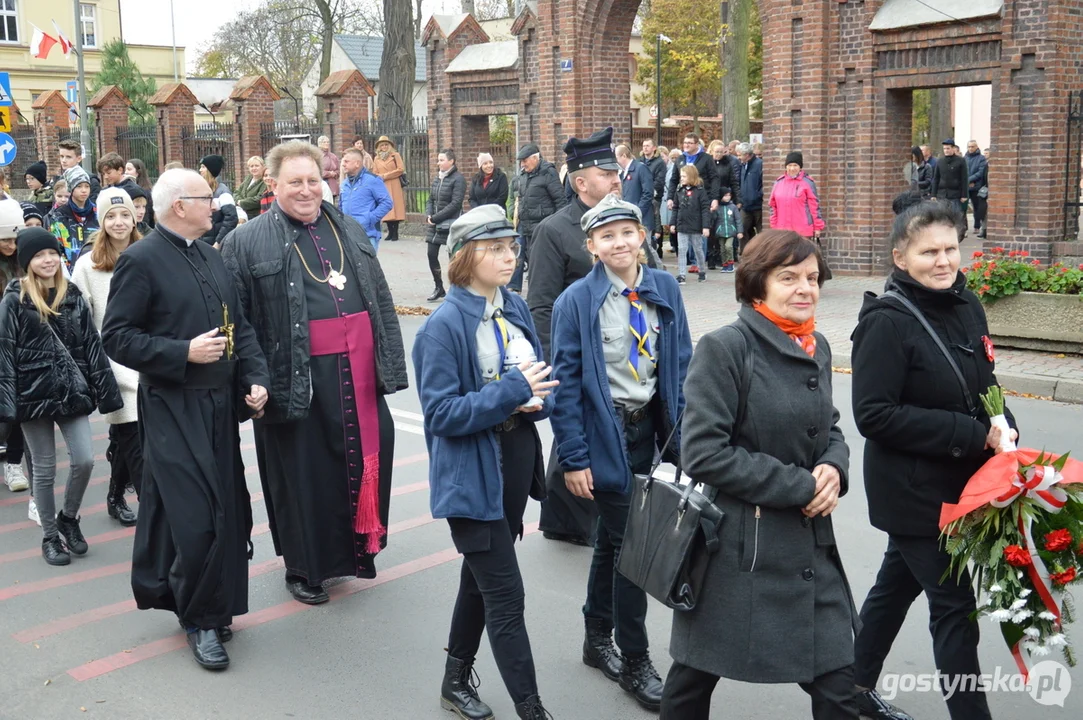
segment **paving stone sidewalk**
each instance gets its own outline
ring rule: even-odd
[[[997,372],[1001,383],[1010,390],[1068,402],[1083,403],[1083,356],[1051,354],[1031,351],[999,348],[997,352]],[[871,277],[834,277],[823,289],[817,314],[817,329],[826,336],[832,348],[835,367],[848,369],[851,349],[850,335],[856,323],[863,295],[867,291],[882,291],[885,278]],[[401,306],[436,307],[425,301],[433,287],[426,259],[424,242],[417,238],[405,237],[398,242],[381,243],[379,257],[396,303]],[[712,271],[705,283],[698,283],[693,275],[683,290],[693,340],[735,319],[738,306],[734,294],[734,276]],[[674,271],[673,255],[663,258]],[[441,258],[446,278],[447,256]]]

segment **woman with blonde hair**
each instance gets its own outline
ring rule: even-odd
[[[382,179],[393,201],[393,206],[383,219],[387,226],[388,241],[398,241],[399,225],[406,217],[406,203],[403,189],[406,181],[405,174],[405,166],[401,156],[388,136],[381,136],[376,143],[376,157],[368,156],[373,174]]]
[[[104,319],[113,271],[121,253],[143,237],[136,226],[136,209],[133,201],[121,188],[107,188],[100,193],[97,204],[100,229],[90,237],[75,265],[71,281],[79,288],[91,310],[94,327],[100,332]],[[123,402],[123,408],[105,416],[109,429],[109,444],[106,455],[111,467],[110,480],[106,504],[108,515],[126,527],[135,526],[137,514],[127,505],[125,494],[127,487],[132,486],[138,496],[142,471],[142,455],[138,429],[137,396],[139,374],[110,360]]]
[[[120,392],[92,320],[90,308],[77,287],[69,284],[63,274],[60,243],[47,229],[35,227],[22,230],[17,237],[18,261],[24,277],[11,281],[0,302],[0,422],[19,423],[34,460],[33,477],[35,498],[43,530],[42,555],[49,565],[68,565],[70,554],[85,555],[89,548],[80,528],[78,513],[94,464],[89,416],[96,408],[105,414],[122,408]],[[71,461],[61,512],[55,512],[54,484],[56,473],[55,427],[60,426]]]
[[[234,194],[234,198],[238,207],[246,213],[249,218],[257,216],[261,213],[261,197],[267,189],[264,177],[266,166],[262,157],[254,156],[247,160],[246,167],[249,173],[244,182],[239,186]]]

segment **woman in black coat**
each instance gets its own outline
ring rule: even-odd
[[[923,152],[919,146],[913,146],[911,152],[911,193],[918,195],[923,198],[930,196],[932,181],[932,168],[925,160]]]
[[[943,202],[925,202],[909,208],[896,219],[893,232],[894,271],[882,297],[867,294],[853,338],[853,410],[858,429],[865,438],[864,475],[871,524],[889,534],[887,548],[878,576],[861,609],[862,629],[855,642],[855,679],[863,716],[887,720],[905,719],[874,691],[885,660],[913,601],[924,592],[928,600],[936,666],[948,683],[963,681],[947,701],[952,720],[981,720],[991,716],[983,691],[967,691],[966,677],[979,675],[977,621],[972,618],[976,605],[969,574],[942,580],[949,565],[949,555],[940,547],[938,522],[942,503],[957,503],[967,481],[993,454],[1001,437],[982,408],[978,395],[997,383],[986,317],[977,296],[968,290],[960,266],[959,233],[962,219],[957,209]],[[950,356],[950,360],[908,307],[907,302],[925,317]],[[955,363],[966,384],[962,383],[951,363]],[[1009,425],[1016,426],[1009,411]]]
[[[469,195],[471,209],[487,204],[497,205],[506,210],[509,191],[509,183],[506,175],[500,168],[496,167],[492,156],[487,153],[483,153],[478,156],[479,171],[472,179]]]
[[[426,205],[427,225],[428,261],[435,285],[434,292],[426,301],[434,302],[446,296],[443,283],[439,255],[440,248],[447,244],[450,227],[453,221],[461,215],[466,191],[465,177],[457,170],[454,150],[447,148],[438,153],[438,175],[432,182],[429,198]]]

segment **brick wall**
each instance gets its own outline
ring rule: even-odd
[[[70,105],[59,91],[51,91],[40,96],[37,101],[33,103],[34,117],[38,154],[46,163],[50,176],[60,173],[60,169],[58,147],[59,135],[62,130],[66,132],[69,126],[69,111]]]
[[[235,105],[233,129],[234,127],[233,178],[242,178],[246,176],[246,162],[249,157],[261,154],[262,147],[261,136],[261,124],[274,122],[274,102],[282,98],[265,76],[251,76],[239,80],[231,94],[230,99]]]
[[[166,164],[173,162],[183,162],[183,132],[192,132],[194,125],[194,105],[199,102],[184,83],[169,83],[162,86],[149,102],[155,109],[159,142],[158,165],[159,176],[164,170]]]
[[[102,88],[88,103],[88,107],[94,109],[96,122],[95,134],[98,150],[97,157],[101,157],[107,153],[117,151],[117,135],[119,127],[128,125],[128,114],[129,102],[123,93],[115,86],[110,85]]]

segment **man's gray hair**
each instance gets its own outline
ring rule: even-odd
[[[158,214],[171,213],[173,204],[186,195],[185,185],[188,180],[195,179],[206,187],[206,183],[200,175],[191,169],[179,168],[164,171],[155,183],[152,189],[152,203]]]
[[[753,153],[753,146],[749,143],[740,143],[737,148],[737,152],[742,155],[748,155]]]
[[[480,169],[484,163],[489,162],[495,162],[493,156],[489,153],[480,153],[477,157],[477,164]]]

